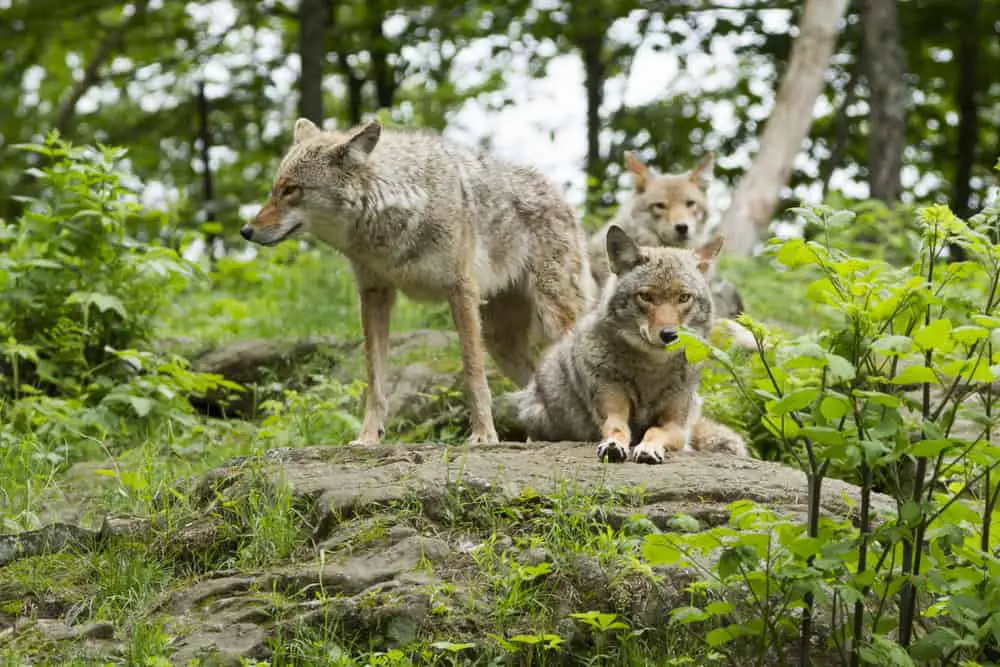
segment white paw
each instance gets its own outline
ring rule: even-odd
[[[623,446],[612,438],[608,438],[597,445],[597,456],[599,461],[603,462],[606,458],[608,463],[618,463],[625,462],[628,458],[628,450],[627,446]]]
[[[632,458],[636,463],[659,464],[664,463],[665,455],[663,446],[658,444],[650,444],[645,442],[641,442],[635,448],[632,453]]]
[[[494,428],[490,427],[491,428],[478,431],[473,431],[467,439],[466,442],[471,445],[490,444],[495,444],[499,442],[498,436]]]
[[[377,444],[381,441],[385,433],[384,427],[379,427],[376,429],[362,429],[362,432],[354,439],[348,443],[352,446],[369,446]]]

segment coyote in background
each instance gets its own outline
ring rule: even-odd
[[[638,245],[646,247],[659,246],[693,248],[706,241],[708,208],[706,189],[714,167],[714,154],[708,153],[687,173],[661,175],[638,160],[632,152],[625,152],[626,166],[634,176],[634,191],[627,201],[620,206],[612,220],[594,234],[587,245],[592,271],[599,290],[609,276],[608,259],[605,249],[606,235],[612,225],[620,226]],[[737,290],[731,283],[710,273],[707,276],[716,306],[716,316],[737,346],[744,349],[756,350],[756,341],[748,330],[732,319],[744,311],[744,305]]]
[[[414,299],[447,301],[459,336],[471,426],[470,443],[497,442],[484,361],[482,341],[502,372],[519,386],[527,385],[546,348],[564,335],[593,303],[596,295],[587,257],[585,232],[558,189],[537,171],[458,145],[428,131],[383,129],[376,120],[342,133],[323,131],[304,117],[295,123],[293,144],[282,159],[265,206],[240,232],[245,239],[268,247],[308,231],[347,257],[359,289],[368,385],[361,431],[354,443],[375,443],[383,437],[388,408],[385,393],[390,316],[397,290]]]
[[[588,246],[591,269],[599,288],[609,276],[608,258],[605,250],[607,233],[612,225],[620,227],[640,246],[696,247],[705,241],[708,210],[706,190],[712,172],[714,157],[711,153],[706,154],[689,172],[677,174],[660,174],[637,159],[633,153],[625,152],[625,160],[628,170],[634,175],[634,189],[628,199],[620,205],[614,217],[591,237]]]
[[[735,431],[701,416],[701,399],[698,394],[702,365],[687,363],[684,350],[666,350],[664,346],[678,339],[678,327],[685,326],[706,337],[714,320],[712,296],[705,276],[725,241],[719,234],[695,250],[663,247],[639,247],[622,228],[612,224],[605,235],[611,275],[606,283],[599,305],[582,318],[573,331],[548,351],[531,384],[507,397],[531,439],[598,442],[597,458],[619,463],[629,458],[642,463],[662,463],[667,451],[690,450],[714,450],[747,457],[746,445]]]

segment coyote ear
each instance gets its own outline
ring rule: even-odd
[[[625,153],[625,160],[627,168],[634,176],[634,188],[637,193],[641,193],[645,190],[648,173],[648,167],[640,161],[636,157],[630,150]]]
[[[349,139],[345,145],[348,161],[358,163],[364,162],[373,150],[380,139],[382,128],[381,124],[376,120],[371,120],[360,129]]]
[[[713,176],[714,162],[714,154],[710,152],[705,154],[688,174],[690,180],[695,183],[700,187],[705,188]]]
[[[294,126],[294,143],[297,144],[319,133],[320,129],[309,119],[302,117],[297,120]]]
[[[611,271],[615,274],[620,275],[638,266],[643,260],[639,248],[622,228],[616,225],[611,225],[608,230],[606,237],[606,250]]]
[[[696,249],[695,252],[699,270],[703,273],[707,273],[723,247],[725,240],[725,235],[721,233],[717,233],[705,243]]]

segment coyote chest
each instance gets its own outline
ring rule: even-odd
[[[639,368],[627,378],[623,378],[622,385],[629,397],[631,406],[630,417],[630,427],[635,437],[640,437],[649,427],[658,423],[665,411],[675,413],[677,418],[683,420],[687,409],[687,405],[694,393],[700,368],[688,365],[682,353],[674,353],[662,363],[652,363]]]

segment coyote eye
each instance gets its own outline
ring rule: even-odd
[[[643,306],[649,306],[652,301],[651,295],[648,291],[643,291],[637,293],[635,297],[638,303]]]
[[[288,185],[283,187],[281,191],[279,196],[283,198],[288,197],[296,193],[302,189],[296,185]]]
[[[682,304],[690,302],[693,296],[689,293],[683,293],[679,295],[678,300]]]
[[[690,200],[690,199],[685,202],[685,205],[689,208],[694,208],[697,204],[698,203],[694,200]]]
[[[655,212],[659,213],[665,210],[666,207],[664,203],[658,201],[651,204],[651,209]]]

